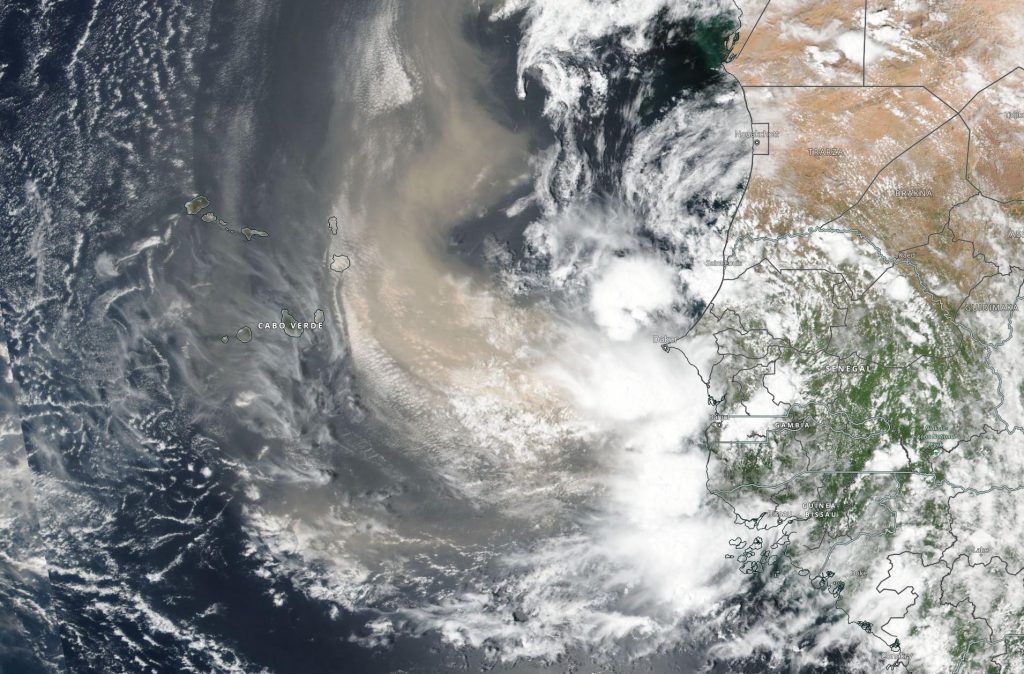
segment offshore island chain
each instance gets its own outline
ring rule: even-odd
[[[316,330],[323,329],[324,325],[324,311],[318,308],[314,313],[312,322],[300,322],[286,309],[281,309],[281,321],[275,321],[259,322],[255,325],[260,330],[282,330],[291,337],[299,337],[305,329]]]
[[[285,330],[323,329],[324,324],[322,321],[316,322],[278,322],[258,322],[256,328],[262,330],[274,330],[278,329]]]

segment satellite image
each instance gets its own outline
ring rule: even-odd
[[[1024,674],[1024,349],[1016,320],[1024,306],[1024,2],[1001,0],[0,0],[0,674],[421,674],[455,672],[611,674]]]

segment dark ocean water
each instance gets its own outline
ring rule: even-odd
[[[6,416],[20,418],[38,525],[31,514],[23,530],[46,555],[48,579],[3,575],[12,612],[25,614],[0,636],[0,671],[139,672],[422,672],[494,669],[501,671],[692,671],[694,656],[681,649],[634,664],[592,661],[586,651],[571,651],[557,663],[493,664],[494,645],[456,650],[433,633],[391,636],[377,649],[354,643],[380,613],[311,598],[291,577],[292,568],[255,542],[246,525],[246,466],[262,456],[323,475],[315,484],[261,483],[263,491],[283,500],[386,497],[388,512],[427,519],[472,517],[467,504],[435,497],[446,488],[403,453],[402,438],[374,425],[353,374],[341,319],[299,340],[261,334],[249,345],[219,339],[256,320],[275,320],[284,307],[307,321],[318,307],[331,314],[334,292],[323,262],[334,190],[346,148],[333,142],[351,107],[344,63],[375,3],[276,3],[54,2],[47,5],[18,0],[0,5],[0,153],[5,169],[0,186],[0,304],[15,381],[1,390]],[[651,94],[642,116],[595,120],[582,133],[600,183],[609,191],[617,179],[617,153],[682,90],[699,89],[718,78],[717,66],[685,26],[665,27],[665,48],[647,64]],[[481,19],[466,22],[466,36],[494,59],[493,90],[479,92],[485,105],[511,128],[528,130],[537,148],[555,138],[540,116],[544,94],[533,80],[524,101],[514,97],[517,21],[493,24]],[[535,210],[508,219],[499,212],[521,195],[512,193],[507,201],[454,227],[450,247],[479,264],[483,237],[498,236],[518,256],[525,255],[522,232]],[[211,197],[211,209],[230,224],[265,230],[270,237],[252,242],[184,215],[183,204],[197,192]],[[637,92],[608,46],[608,69],[615,73],[612,116]],[[233,401],[252,389],[288,392],[267,409],[240,409]]]
[[[63,671],[64,664],[56,617],[53,610],[51,588],[44,561],[46,552],[45,544],[41,537],[32,481],[33,475],[27,463],[17,399],[17,386],[13,378],[5,346],[0,351],[0,504],[0,520],[2,527],[0,538],[0,663],[0,671],[34,673]]]
[[[45,13],[34,3],[6,3],[0,12],[5,70],[1,85],[5,161],[2,306],[17,377],[28,456],[36,472],[56,618],[69,671],[392,671],[403,662],[420,666],[432,661],[428,638],[395,646],[386,665],[372,651],[346,641],[365,622],[359,615],[331,617],[327,608],[291,591],[286,579],[260,577],[240,525],[231,463],[256,450],[229,418],[202,428],[206,405],[245,380],[245,359],[214,340],[252,318],[237,308],[257,297],[270,306],[291,302],[288,273],[272,273],[283,264],[318,271],[322,240],[298,234],[324,222],[330,158],[324,154],[325,125],[335,91],[331,71],[352,5],[317,8],[292,2],[279,8],[221,3],[210,8],[55,2]],[[182,204],[197,191],[213,194],[221,217],[270,231],[279,258],[184,217]],[[34,671],[21,645],[5,648],[4,672]],[[312,351],[303,365],[321,371],[345,365]],[[269,585],[289,596],[281,607],[271,600]]]

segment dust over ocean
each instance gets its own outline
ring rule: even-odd
[[[731,514],[707,493],[701,432],[710,415],[704,387],[684,359],[659,347],[687,330],[707,300],[709,279],[696,260],[711,258],[749,174],[749,148],[734,132],[751,124],[737,83],[721,68],[728,39],[740,19],[732,4],[591,0],[483,2],[40,3],[15,0],[0,5],[0,137],[5,167],[0,199],[6,218],[0,237],[0,301],[6,349],[0,452],[10,470],[0,490],[6,561],[0,567],[0,670],[16,672],[113,672],[760,671],[764,656],[743,641],[760,616],[787,610],[762,597],[725,557]],[[192,216],[184,206],[199,194],[210,204]]]

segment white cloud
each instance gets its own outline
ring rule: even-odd
[[[597,324],[602,327],[611,339],[622,341],[632,338],[642,326],[648,324],[653,314],[669,309],[678,298],[676,275],[672,267],[653,259],[633,258],[616,258],[606,269],[600,278],[594,283],[590,296],[589,307]]]

